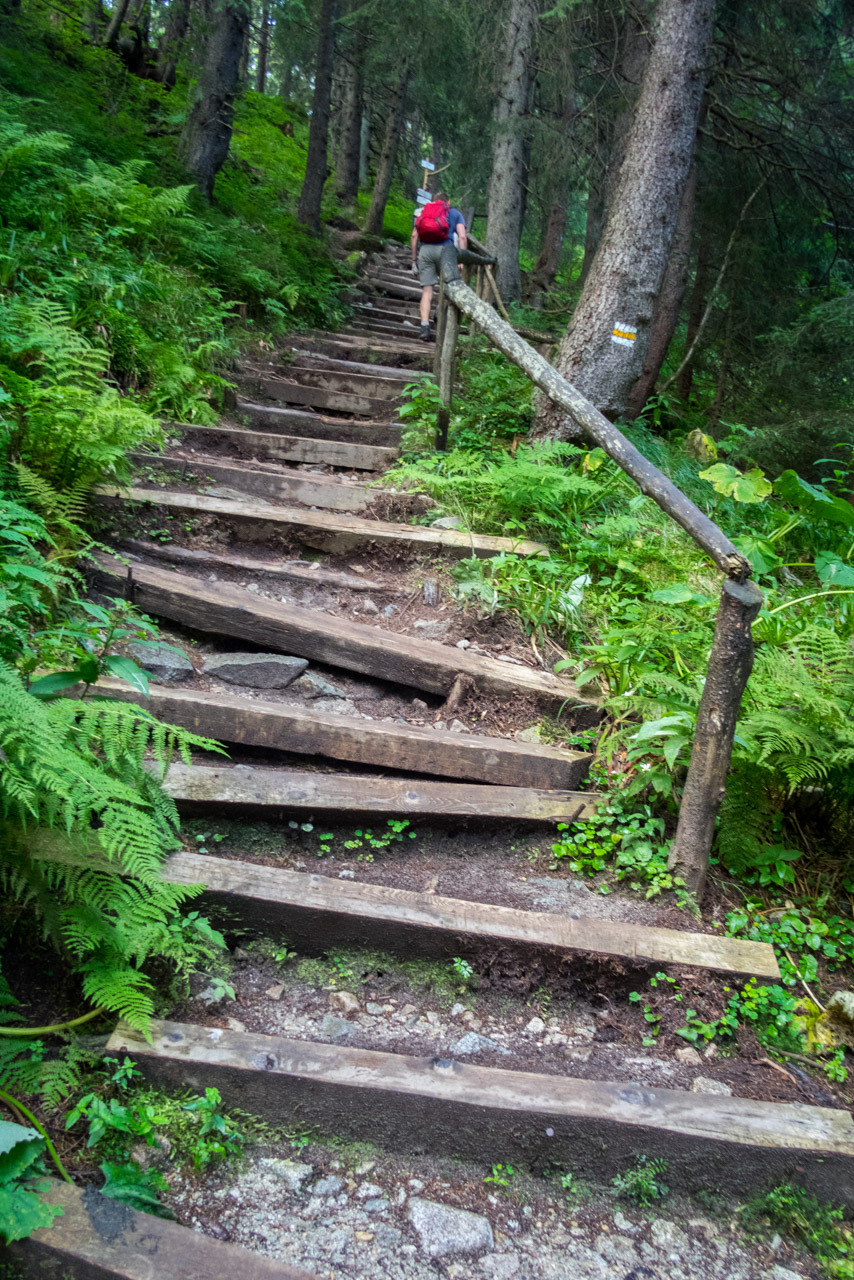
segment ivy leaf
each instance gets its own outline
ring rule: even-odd
[[[700,477],[712,485],[715,491],[723,496],[732,497],[735,501],[745,504],[755,504],[763,502],[773,489],[773,485],[759,468],[754,468],[744,473],[729,464],[718,463],[700,473]]]
[[[129,658],[110,654],[105,661],[105,665],[112,675],[125,681],[145,696],[149,697],[149,682],[146,673],[134,662]]]

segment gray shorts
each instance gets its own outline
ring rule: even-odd
[[[437,244],[421,243],[418,248],[417,263],[419,275],[419,282],[422,287],[429,286],[434,286],[439,283],[442,255],[445,245]]]

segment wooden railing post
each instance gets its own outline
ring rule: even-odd
[[[461,282],[455,247],[449,244],[442,252],[440,299],[442,305],[441,322],[437,315],[436,354],[434,366],[442,404],[437,414],[437,449],[443,451],[447,448],[448,432],[453,394],[454,367],[460,320],[460,311],[449,299],[446,285],[453,280]]]
[[[723,799],[732,753],[736,722],[743,694],[753,666],[754,648],[751,627],[763,603],[763,594],[754,583],[724,580],[704,688],[700,703],[690,765],[681,803],[676,835],[669,856],[669,869],[684,881],[689,891],[699,899],[703,892],[718,812]]]
[[[444,280],[440,279],[436,310],[435,341],[433,360],[433,376],[438,382],[440,369],[441,353],[448,302],[445,292]]]

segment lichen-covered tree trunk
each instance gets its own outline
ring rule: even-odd
[[[411,74],[411,70],[407,65],[395,89],[388,113],[382,148],[377,169],[376,177],[369,210],[364,227],[366,233],[380,236],[382,232],[385,210],[391,186],[398,146],[405,118],[406,101]]]
[[[628,395],[640,374],[647,351],[656,301],[671,250],[684,188],[690,170],[714,24],[715,0],[660,0],[653,42],[605,229],[582,294],[560,348],[556,367],[606,415],[614,419],[625,412]],[[570,419],[541,403],[533,431],[539,437],[569,438],[575,433]]]
[[[268,67],[270,32],[270,12],[269,3],[264,3],[262,9],[258,42],[258,47],[255,88],[258,93],[264,94],[266,89],[266,82]]]
[[[250,20],[250,9],[247,0],[218,0],[211,17],[212,24],[208,35],[202,67],[194,101],[187,119],[181,141],[181,158],[207,199],[212,201],[215,178],[227,156],[232,134],[234,98],[238,87],[241,58]]]
[[[364,100],[364,61],[367,39],[365,29],[357,29],[349,45],[347,59],[343,68],[343,86],[340,141],[336,165],[337,175],[337,194],[344,204],[354,202],[358,194],[359,186]]]
[[[688,278],[697,184],[696,165],[692,166],[683,194],[673,245],[656,304],[649,343],[641,372],[627,398],[626,415],[631,419],[639,415],[653,391],[676,328]]]
[[[493,117],[492,164],[487,201],[487,228],[485,240],[489,254],[499,259],[496,274],[499,290],[505,299],[519,298],[521,290],[519,251],[524,207],[523,190],[526,156],[526,132],[533,76],[533,47],[538,14],[538,0],[511,0],[505,30],[506,39],[502,63],[498,77],[498,91]]]
[[[323,189],[328,173],[328,144],[331,104],[337,0],[322,0],[313,98],[305,176],[297,213],[298,220],[314,231],[319,232]]]

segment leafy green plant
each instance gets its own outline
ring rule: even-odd
[[[45,1186],[43,1158],[47,1145],[42,1135],[34,1129],[0,1119],[0,1239],[6,1243],[25,1238],[37,1229],[49,1226],[55,1218],[63,1213],[61,1206],[48,1205],[38,1193]]]
[[[648,1034],[644,1036],[642,1042],[644,1046],[650,1046],[655,1043],[660,1031],[662,1015],[656,1012],[648,1002],[644,1002],[643,997],[637,992],[631,992],[628,997],[630,1002],[642,1004],[644,1019],[648,1027]]]
[[[405,836],[410,839],[417,839],[417,832],[407,830],[411,824],[408,819],[387,819],[386,828],[376,833],[370,829],[356,829],[352,838],[344,841],[344,848],[350,851],[366,850],[357,854],[357,861],[373,862],[375,853],[384,850],[393,844],[402,842]]]
[[[613,1178],[612,1184],[620,1196],[645,1206],[652,1204],[668,1196],[670,1188],[663,1180],[667,1170],[667,1161],[660,1159],[648,1159],[646,1155],[641,1155],[637,1164]]]
[[[759,1227],[787,1235],[804,1247],[824,1264],[827,1274],[837,1280],[850,1280],[854,1275],[854,1249],[850,1226],[846,1224],[844,1211],[821,1200],[806,1190],[784,1183],[763,1194],[755,1195],[740,1211],[741,1220],[746,1226],[755,1230]]]
[[[517,1174],[513,1166],[500,1163],[496,1163],[492,1165],[490,1173],[484,1176],[483,1182],[498,1187],[505,1188],[509,1187]]]
[[[196,1116],[199,1121],[198,1135],[192,1147],[193,1166],[198,1170],[204,1170],[210,1163],[241,1155],[244,1139],[235,1121],[221,1111],[222,1100],[218,1089],[208,1087],[203,1094],[185,1105],[184,1110]]]
[[[136,1160],[127,1160],[120,1164],[104,1161],[99,1166],[105,1180],[100,1193],[137,1211],[148,1213],[166,1219],[173,1219],[174,1215],[163,1204],[160,1198],[161,1194],[168,1189],[168,1183],[162,1174],[152,1167],[143,1168]]]

